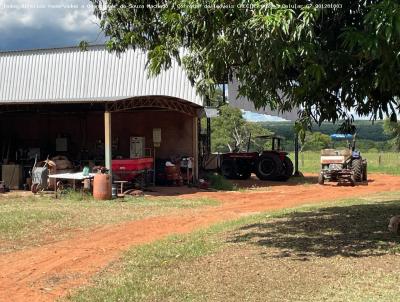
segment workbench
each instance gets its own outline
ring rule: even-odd
[[[57,180],[73,180],[73,188],[75,191],[76,187],[76,181],[82,181],[86,179],[93,179],[95,175],[95,173],[90,173],[87,175],[83,175],[83,172],[77,172],[75,173],[67,173],[53,174],[49,175],[49,178],[54,179],[56,184],[54,187],[55,187],[55,191],[56,197],[57,199],[57,191],[59,188],[59,184],[58,186]]]

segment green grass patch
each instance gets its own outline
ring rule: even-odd
[[[365,198],[351,199],[259,214],[220,224],[186,235],[173,236],[153,243],[133,248],[118,262],[113,264],[104,272],[95,277],[92,285],[82,289],[66,298],[71,301],[217,301],[223,300],[236,301],[248,300],[255,301],[279,301],[283,300],[310,301],[346,301],[350,296],[352,301],[392,301],[398,290],[398,267],[398,259],[393,257],[399,253],[400,239],[386,230],[389,217],[400,212],[400,192],[387,194],[379,194]],[[381,271],[379,277],[375,273],[378,266]]]
[[[0,198],[0,252],[7,252],[26,247],[43,244],[47,242],[65,238],[77,231],[92,229],[99,226],[140,219],[147,217],[167,214],[184,209],[195,209],[201,207],[218,205],[217,201],[205,198],[191,199],[185,199],[174,197],[126,197],[123,201],[119,199],[110,201],[96,201],[90,196],[74,193],[63,194],[59,200],[49,196],[31,196],[27,197],[17,196]]]
[[[210,182],[210,187],[216,190],[225,191],[233,191],[237,190],[237,187],[230,181],[221,175],[217,173],[209,173],[206,177]]]

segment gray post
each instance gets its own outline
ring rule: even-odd
[[[295,167],[294,176],[300,176],[299,167],[299,137],[297,133],[295,135],[294,148],[295,146]]]

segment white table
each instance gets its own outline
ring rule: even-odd
[[[73,180],[73,188],[75,191],[76,185],[76,181],[82,181],[86,179],[93,179],[95,175],[95,173],[90,173],[87,175],[83,175],[83,172],[77,172],[75,173],[67,173],[53,174],[49,175],[49,178],[55,179],[55,189],[56,199],[57,197],[57,179],[64,180]]]

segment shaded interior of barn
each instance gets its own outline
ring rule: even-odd
[[[108,105],[104,103],[68,103],[66,104],[40,104],[10,105],[2,106],[0,112],[0,147],[2,162],[7,165],[14,164],[22,167],[21,181],[23,185],[29,177],[29,172],[32,168],[36,156],[41,160],[58,156],[66,157],[73,165],[74,171],[82,171],[83,167],[105,166],[105,132],[104,113]],[[175,108],[145,107],[134,108],[123,107],[111,113],[111,130],[112,136],[111,152],[113,160],[120,160],[136,158],[151,158],[155,160],[151,167],[146,168],[155,174],[155,180],[157,184],[169,184],[165,174],[165,165],[166,161],[177,163],[184,159],[197,157],[198,143],[198,127],[197,108],[190,105],[193,110],[186,112]],[[132,154],[132,138],[140,138],[140,144],[138,154]],[[154,136],[153,129],[160,129],[161,137],[161,143],[155,144],[153,140]]]

